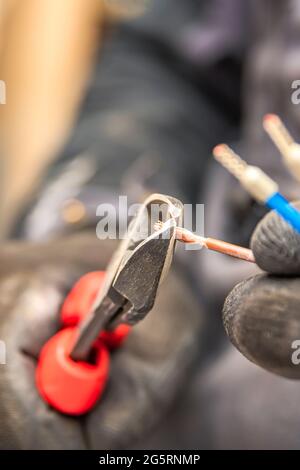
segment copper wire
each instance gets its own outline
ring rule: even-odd
[[[198,244],[210,250],[218,252],[223,254],[250,262],[255,263],[255,259],[252,250],[220,240],[212,238],[208,238],[199,236],[194,234],[186,229],[182,227],[177,227],[176,230],[177,240],[184,243],[191,244]],[[162,222],[157,222],[154,226],[156,230],[162,229],[164,225]]]

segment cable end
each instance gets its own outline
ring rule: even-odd
[[[224,144],[218,144],[213,150],[213,154],[216,160],[234,176],[239,180],[240,180],[245,172],[247,167],[247,163],[240,158],[240,156],[235,153],[228,145]]]
[[[218,161],[224,154],[224,152],[226,152],[228,148],[229,147],[225,144],[219,144],[215,146],[212,153],[213,153],[213,155]]]
[[[263,119],[263,124],[264,126],[268,126],[269,124],[278,125],[281,123],[280,117],[275,114],[269,113],[265,115]]]

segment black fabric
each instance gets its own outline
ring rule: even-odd
[[[252,236],[251,243],[255,258],[261,269],[272,274],[287,275],[300,275],[300,255],[299,251],[300,243],[300,234],[288,223],[280,216],[276,212],[272,211],[258,224]],[[296,208],[300,208],[299,202],[295,203]]]

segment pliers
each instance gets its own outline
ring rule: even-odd
[[[109,373],[110,351],[121,345],[129,333],[131,328],[146,316],[153,308],[159,287],[169,271],[173,258],[176,241],[176,227],[182,225],[183,205],[178,199],[159,194],[152,194],[142,205],[129,227],[126,237],[120,244],[105,273],[101,272],[89,273],[77,282],[67,297],[61,309],[61,317],[62,329],[45,344],[41,351],[36,371],[37,388],[46,402],[62,413],[73,415],[80,415],[86,413],[96,404],[105,388]],[[160,230],[153,228],[157,221],[165,222]]]

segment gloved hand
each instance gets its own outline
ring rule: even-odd
[[[296,232],[278,215],[273,212],[265,216],[258,225],[253,235],[251,244],[257,263],[261,269],[269,273],[258,275],[243,282],[236,286],[229,295],[224,305],[223,316],[226,331],[232,342],[242,354],[255,363],[268,370],[285,377],[300,379],[300,365],[297,364],[297,360],[300,356],[299,348],[300,344],[300,235]],[[296,207],[300,207],[299,202]]]
[[[41,346],[59,329],[59,312],[61,304],[71,286],[85,272],[105,268],[114,247],[91,236],[81,235],[41,245],[35,245],[11,243],[0,248],[0,340],[6,344],[6,364],[0,366],[0,449],[108,449],[134,446],[151,425],[160,417],[170,404],[191,370],[198,349],[201,314],[188,288],[173,268],[160,293],[154,309],[147,318],[134,328],[126,342],[112,357],[109,382],[103,396],[95,408],[86,416],[79,418],[64,416],[49,407],[40,397],[35,386],[35,367]]]
[[[251,244],[257,263],[263,271],[236,286],[229,295],[224,304],[223,317],[226,331],[236,349],[228,344],[198,379],[194,387],[198,391],[197,402],[192,408],[200,411],[188,417],[193,430],[193,435],[198,437],[197,445],[201,448],[218,449],[299,449],[300,413],[298,404],[300,389],[299,380],[288,380],[284,377],[300,378],[300,365],[293,365],[292,354],[296,352],[292,347],[292,342],[300,338],[300,236],[275,213],[269,213],[261,220],[253,234]],[[277,374],[270,374],[266,369]]]

